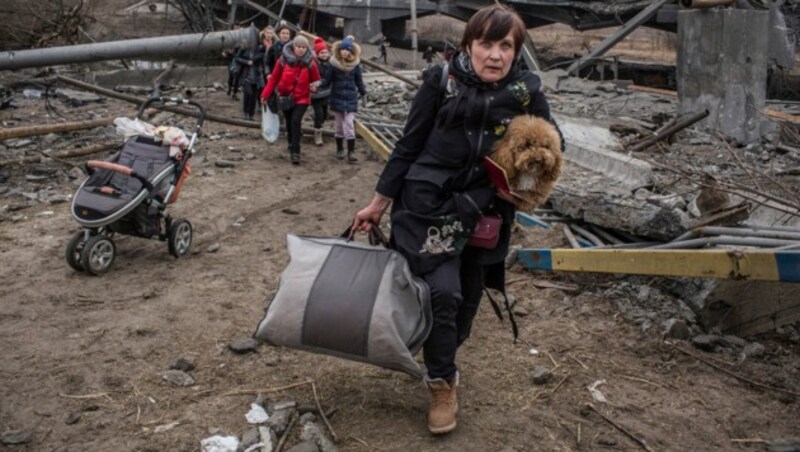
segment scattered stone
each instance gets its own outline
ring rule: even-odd
[[[238,337],[232,338],[228,345],[229,349],[238,354],[243,354],[252,352],[256,352],[258,345],[258,341],[251,337],[247,336],[240,336]]]
[[[711,352],[715,350],[720,338],[715,335],[704,334],[696,336],[692,340],[692,345],[698,349]]]
[[[272,251],[272,247],[269,245],[265,245],[262,247],[262,251],[266,252],[270,252]]]
[[[612,437],[606,435],[602,435],[597,438],[597,443],[603,446],[615,446],[617,445],[617,441]]]
[[[297,407],[297,403],[294,401],[289,400],[285,401],[277,402],[276,403],[272,405],[271,410],[274,411],[284,410],[288,409],[295,408]]]
[[[51,204],[60,204],[69,202],[71,200],[71,196],[65,195],[52,195],[47,198],[47,202]]]
[[[316,418],[312,413],[302,415],[300,420],[302,427],[300,438],[303,441],[309,441],[315,443],[321,452],[334,452],[338,451],[338,448],[327,435],[325,428],[315,420]]]
[[[287,450],[287,452],[319,452],[320,450],[316,443],[312,441],[304,441]]]
[[[50,177],[49,175],[43,174],[26,174],[25,176],[25,180],[31,182],[41,182],[46,181],[51,178]]]
[[[274,355],[270,355],[265,358],[265,366],[270,367],[275,367],[279,365],[280,361],[278,357]]]
[[[236,452],[238,448],[239,444],[238,438],[234,436],[211,436],[213,437],[206,438],[201,441],[201,448],[202,452]]]
[[[259,442],[261,438],[259,432],[259,428],[255,427],[248,430],[243,434],[239,447],[243,450],[245,450],[251,446]]]
[[[663,324],[663,333],[666,337],[671,338],[682,340],[687,340],[691,338],[691,331],[687,325],[682,321],[678,319],[673,318],[666,320]]]
[[[166,381],[174,385],[184,387],[192,386],[195,382],[195,380],[192,376],[185,372],[180,370],[168,370],[162,374],[162,378]]]
[[[218,243],[214,243],[208,247],[206,251],[209,253],[215,253],[219,250],[221,245]]]
[[[182,371],[187,372],[194,370],[196,367],[194,360],[190,357],[178,357],[169,364],[169,369]]]
[[[251,153],[246,153],[244,157],[245,160],[253,160],[256,158],[255,154]]]
[[[247,422],[251,424],[262,424],[270,420],[270,416],[269,416],[264,408],[258,403],[251,403],[250,411],[245,415]]]
[[[100,103],[105,101],[105,98],[93,93],[89,93],[75,90],[60,88],[56,90],[56,95],[64,100],[69,105],[73,107],[78,107],[83,106],[89,103]]]
[[[524,307],[520,306],[514,306],[513,310],[512,311],[514,315],[520,317],[524,317],[528,315],[529,314],[527,310]]]
[[[219,159],[215,161],[215,166],[222,168],[231,168],[235,167],[236,163],[232,161],[223,159]]]
[[[221,135],[215,134],[213,136],[212,134],[209,138],[210,141],[216,141],[221,139],[222,137]]]
[[[747,345],[747,341],[737,336],[731,335],[724,335],[720,340],[721,345],[728,347],[743,347]]]
[[[259,426],[258,429],[260,438],[263,445],[261,449],[262,452],[270,452],[274,450],[278,442],[278,438],[275,432],[269,428],[264,426]]]
[[[6,431],[0,435],[0,442],[6,445],[10,445],[25,444],[30,442],[32,438],[31,433],[19,430],[14,430],[12,431]]]
[[[36,214],[37,217],[49,217],[54,215],[54,211],[43,211]]]
[[[240,218],[239,216],[233,224],[234,227],[241,227],[246,220],[246,218],[242,216]]]
[[[73,425],[77,423],[81,418],[81,416],[82,416],[80,412],[72,412],[66,417],[64,421],[66,425]]]
[[[271,427],[278,435],[283,435],[288,425],[292,415],[295,410],[292,406],[291,408],[282,409],[278,410],[272,410],[272,415],[266,422],[267,426]]]
[[[292,209],[288,208],[284,208],[283,210],[282,208],[282,213],[289,215],[298,215],[302,212]]]
[[[535,366],[533,370],[532,375],[533,383],[539,385],[545,384],[552,379],[553,375],[550,369],[546,367],[542,366]]]
[[[214,82],[212,86],[213,86],[214,89],[218,91],[225,90],[225,86],[222,84],[218,82]]]
[[[200,175],[204,177],[211,177],[215,175],[215,173],[213,170],[209,169],[204,169],[201,173]]]
[[[10,175],[8,173],[0,171],[0,183],[5,183],[10,177]]]
[[[746,345],[741,353],[747,358],[754,358],[762,356],[765,352],[765,348],[761,343],[753,342]]]

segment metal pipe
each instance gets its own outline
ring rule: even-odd
[[[568,225],[564,224],[563,226],[562,224],[563,230],[563,231],[568,241],[574,250],[575,249],[580,249],[581,247],[576,239],[576,238],[568,226]]]
[[[671,249],[694,248],[699,248],[708,245],[732,245],[771,248],[789,245],[800,244],[800,241],[790,240],[781,240],[762,238],[741,237],[721,236],[715,237],[707,237],[695,239],[674,243],[667,243],[651,247],[651,249]]]
[[[601,240],[597,236],[582,228],[574,224],[570,224],[569,227],[574,231],[589,241],[596,246],[602,246],[606,244]]]
[[[618,238],[614,236],[608,232],[597,226],[592,224],[588,224],[589,229],[595,234],[599,236],[606,241],[615,244],[623,244],[624,242]]]
[[[686,8],[701,9],[709,8],[717,6],[725,6],[733,4],[734,0],[681,0],[680,2],[682,6]]]
[[[700,228],[703,235],[724,235],[750,237],[795,240],[800,240],[800,231],[795,232],[775,231],[760,231],[756,229],[710,226]]]
[[[795,232],[800,233],[800,228],[796,227],[786,226],[769,226],[753,225],[748,223],[744,223],[740,226],[747,228],[765,230],[780,231]]]
[[[80,63],[127,58],[158,57],[173,56],[177,54],[183,54],[187,56],[201,52],[212,51],[243,44],[250,49],[258,45],[258,30],[253,26],[244,29],[208,33],[168,36],[77,45],[25,50],[0,52],[0,70],[17,69]]]

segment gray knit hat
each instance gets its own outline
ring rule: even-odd
[[[309,48],[309,43],[307,39],[303,36],[299,35],[296,35],[293,40],[293,44],[303,46],[307,48]]]

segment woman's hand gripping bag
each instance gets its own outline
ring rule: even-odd
[[[404,257],[394,250],[339,238],[333,238],[287,235],[290,262],[281,276],[278,289],[268,306],[254,336],[260,340],[276,345],[353,360],[408,373],[416,377],[423,377],[423,372],[413,357],[419,350],[430,332],[432,321],[429,292],[426,283],[412,274]]]

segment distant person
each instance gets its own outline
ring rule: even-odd
[[[331,91],[330,87],[319,89],[311,94],[312,104],[314,111],[314,139],[317,146],[323,146],[322,126],[328,115],[329,99]],[[330,52],[323,38],[317,37],[314,42],[314,47],[321,79],[330,78],[332,67],[330,63]]]
[[[286,122],[288,147],[292,165],[300,165],[300,140],[302,133],[302,118],[311,102],[311,84],[318,81],[320,77],[316,62],[314,60],[314,53],[309,50],[309,43],[305,37],[299,35],[283,46],[283,52],[273,69],[266,86],[261,93],[261,100],[264,104],[271,95],[285,97],[292,96],[289,109],[278,100],[278,105],[282,109]]]
[[[274,69],[275,65],[282,55],[284,45],[292,39],[292,32],[288,25],[283,21],[274,31],[275,36],[277,36],[277,41],[271,47],[266,56],[265,65],[269,70],[269,74]]]
[[[455,49],[452,47],[448,46],[445,51],[444,54],[444,59],[448,62],[450,62],[454,53],[455,53]]]
[[[264,54],[263,46],[259,44],[256,48],[250,49],[246,49],[247,42],[242,42],[241,48],[235,58],[241,69],[239,79],[243,94],[243,110],[245,119],[250,120],[254,119],[259,94],[265,83],[265,76],[262,71]]]
[[[330,60],[332,68],[329,76],[319,82],[319,88],[325,88],[330,87],[331,91],[329,103],[335,117],[336,159],[344,159],[344,140],[347,144],[347,161],[353,163],[357,161],[355,154],[355,132],[354,121],[358,106],[359,96],[366,96],[366,91],[362,76],[362,68],[360,62],[361,48],[349,37],[333,44],[333,54]]]
[[[238,100],[237,94],[239,87],[239,74],[241,69],[235,58],[239,50],[240,50],[238,46],[232,47],[224,48],[221,55],[225,58],[228,68],[227,92],[227,96],[231,97],[234,100]],[[231,28],[233,30],[237,30],[242,27],[238,24],[233,24]]]
[[[425,68],[426,70],[432,67],[433,63],[433,60],[435,52],[431,46],[427,46],[423,53],[422,57],[425,62],[426,62],[426,66]]]
[[[379,39],[379,53],[380,51],[379,59],[383,60],[384,64],[388,64],[387,61],[387,48],[389,45],[387,37],[383,34],[382,33]]]
[[[275,40],[275,36],[274,27],[267,25],[259,34],[261,40],[261,44],[263,48],[263,55],[261,63],[262,67],[262,71],[265,77],[268,76],[271,70],[267,63],[267,59],[270,51],[274,44]]]

